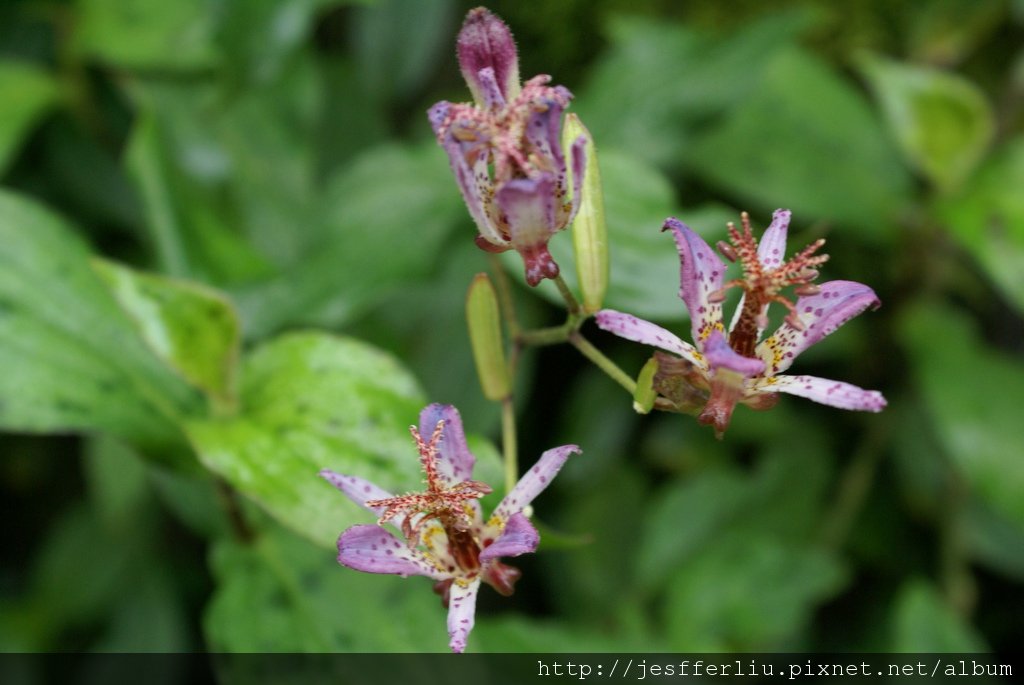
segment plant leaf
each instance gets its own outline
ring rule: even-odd
[[[199,284],[136,271],[105,260],[94,260],[94,268],[107,284],[118,303],[135,324],[142,338],[156,355],[189,382],[207,395],[215,408],[226,411],[236,403],[234,385],[240,340],[239,323],[231,302],[219,292]]]
[[[88,250],[61,219],[33,202],[0,189],[0,291],[0,394],[0,427],[36,433],[99,429],[164,452],[183,443],[174,420],[199,410],[198,396],[148,350],[90,265]]]
[[[57,93],[56,84],[47,73],[30,64],[4,60],[0,64],[0,89],[5,95],[0,101],[0,172],[2,172],[17,151],[23,139],[40,117],[56,99]]]
[[[933,68],[903,64],[878,57],[869,57],[862,60],[862,69],[879,101],[890,128],[907,161],[941,189],[950,189],[966,179],[980,161],[995,134],[995,121],[990,106],[979,88],[962,77]]]
[[[347,526],[369,521],[367,514],[317,475],[323,467],[364,478],[392,491],[406,491],[418,482],[416,454],[407,431],[425,402],[416,381],[394,358],[367,344],[352,339],[311,332],[283,335],[257,348],[244,360],[241,379],[240,412],[236,417],[189,422],[186,428],[203,464],[264,507],[274,517],[324,547],[333,547],[338,534]]]

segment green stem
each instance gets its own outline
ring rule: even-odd
[[[499,301],[499,306],[503,316],[510,339],[515,340],[519,337],[521,330],[516,314],[513,299],[511,295],[511,287],[507,276],[497,255],[493,253],[487,253],[490,264]]]
[[[943,591],[949,605],[962,616],[969,617],[976,602],[976,590],[969,563],[969,552],[964,523],[964,518],[968,495],[968,489],[961,476],[952,466],[947,485],[947,500],[940,523],[940,575]]]
[[[848,536],[851,529],[864,504],[874,479],[884,443],[884,436],[888,434],[887,424],[870,432],[860,444],[843,473],[832,501],[835,502],[826,513],[820,529],[820,539],[822,544],[829,549],[839,549]]]
[[[570,318],[579,316],[582,310],[578,301],[560,275],[552,279],[566,303]]]
[[[518,481],[518,474],[517,439],[515,420],[514,402],[511,395],[502,400],[502,423],[506,494],[512,490]]]
[[[613,362],[582,336],[577,329],[568,334],[568,341],[585,356],[632,395],[636,392],[636,381],[623,371]]]

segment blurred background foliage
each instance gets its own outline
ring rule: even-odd
[[[428,400],[459,406],[488,480],[500,483],[496,449],[498,410],[481,397],[463,324],[465,288],[488,263],[472,243],[474,230],[423,113],[434,100],[467,100],[454,57],[454,35],[470,3],[447,0],[176,0],[20,0],[0,6],[0,479],[6,511],[0,581],[0,649],[53,650],[445,651],[444,613],[425,580],[370,576],[337,567],[331,548],[339,531],[367,517],[315,476],[322,466],[354,473],[403,491],[419,480],[406,427]],[[743,209],[763,228],[777,206],[794,209],[793,245],[828,237],[825,277],[870,283],[884,302],[803,356],[799,370],[882,390],[891,404],[879,415],[845,413],[787,396],[767,414],[740,409],[722,443],[688,416],[633,414],[630,398],[566,346],[528,351],[517,385],[523,463],[548,447],[574,441],[584,448],[536,505],[545,540],[510,602],[483,590],[471,651],[699,650],[1009,650],[1019,646],[1024,593],[1024,5],[1020,0],[671,2],[667,0],[494,1],[490,6],[518,36],[523,76],[548,72],[577,95],[572,105],[598,141],[611,238],[612,287],[606,304],[685,329],[675,249],[658,227],[672,213],[715,241]],[[561,323],[548,282],[536,293],[516,287],[518,313],[530,326]],[[649,354],[586,325],[584,332],[632,374]],[[562,234],[551,245],[571,278],[571,241]]]

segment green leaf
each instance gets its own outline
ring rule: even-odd
[[[863,59],[862,69],[879,101],[893,135],[907,160],[941,189],[950,189],[966,179],[980,161],[995,134],[995,123],[992,111],[981,90],[971,82],[954,74],[931,68],[903,64],[877,57]]]
[[[573,105],[592,132],[603,150],[609,146],[629,151],[643,160],[663,166],[677,167],[686,164],[691,133],[707,117],[729,109],[742,102],[761,80],[766,66],[774,55],[787,46],[807,20],[805,12],[775,12],[768,19],[753,23],[733,35],[722,38],[654,19],[635,17],[613,17],[608,28],[612,45],[607,54],[600,59]]]
[[[816,57],[793,47],[772,58],[762,83],[693,146],[688,155],[694,173],[756,205],[755,215],[782,207],[791,208],[799,221],[822,220],[853,223],[861,230],[879,235],[909,197],[911,183],[894,150],[888,145],[882,127],[856,89]]]
[[[338,566],[333,554],[280,530],[271,530],[249,546],[223,539],[213,547],[211,564],[217,587],[205,613],[203,624],[208,648],[215,651],[256,653],[271,652],[430,652],[447,651],[446,613],[432,592],[430,579],[367,574]]]
[[[360,476],[392,491],[406,491],[418,481],[416,454],[408,432],[425,402],[415,381],[395,359],[367,344],[351,339],[315,333],[297,333],[283,336],[261,346],[245,359],[241,376],[240,413],[236,418],[190,422],[186,429],[203,463],[242,493],[255,500],[280,521],[325,547],[333,547],[338,534],[349,525],[368,522],[366,513],[317,476],[322,468]]]
[[[820,518],[821,504],[830,473],[829,461],[821,453],[824,449],[813,434],[793,431],[803,437],[800,441],[784,438],[777,440],[777,447],[766,452],[754,473],[745,476],[734,469],[711,469],[671,486],[655,499],[641,528],[645,531],[635,560],[637,583],[647,590],[657,587],[670,577],[673,570],[709,552],[721,538],[737,531],[752,538],[762,537],[774,539],[780,543],[801,545],[809,538]],[[798,479],[803,486],[796,492],[791,486]],[[678,521],[686,521],[687,525],[681,529]]]
[[[256,251],[272,239],[264,231],[271,222],[277,238],[274,258],[295,257],[294,243],[307,240],[304,231],[281,232],[280,227],[302,219],[296,208],[308,203],[307,179],[300,169],[302,156],[298,144],[272,137],[283,132],[275,125],[259,128],[236,112],[244,107],[242,103],[227,111],[215,101],[211,89],[147,83],[132,89],[139,111],[126,151],[127,169],[138,190],[146,219],[145,223],[160,270],[170,275],[226,282],[264,276],[269,270],[270,257]],[[255,145],[261,148],[263,156],[258,164],[245,154]],[[225,195],[238,200],[234,203],[224,202]],[[234,131],[228,136],[218,127]]]
[[[892,612],[893,644],[888,648],[895,652],[930,653],[967,653],[988,651],[981,637],[974,632],[970,625],[944,604],[933,586],[924,580],[916,580],[906,583],[897,596]]]
[[[678,209],[671,184],[661,172],[637,158],[614,150],[602,149],[601,166],[607,222],[610,269],[609,287],[604,302],[606,307],[626,311],[639,316],[664,321],[685,319],[688,313],[678,295],[680,264],[678,254],[670,235],[661,232],[665,218],[674,215],[702,235],[724,234],[726,222],[738,219],[738,214],[717,205],[707,205],[691,209]],[[578,289],[570,236],[559,234],[549,244],[550,251],[561,268],[562,276],[574,291]],[[511,273],[522,281],[522,263],[517,254],[511,253],[505,259]],[[552,302],[561,303],[561,298],[550,284],[541,284],[538,291]]]
[[[321,240],[304,257],[278,277],[236,291],[247,333],[260,337],[285,325],[310,324],[335,325],[362,312],[391,291],[429,276],[443,256],[442,245],[452,227],[463,219],[466,241],[473,235],[465,209],[441,149],[433,143],[412,148],[390,144],[370,149],[330,180],[316,212],[322,224]]]
[[[357,61],[369,97],[389,99],[406,99],[422,85],[439,58],[450,54],[455,39],[450,30],[456,17],[454,3],[450,0],[434,0],[430,2],[415,0],[382,0],[369,7],[360,7],[354,12],[352,37]]]
[[[1024,464],[1020,451],[1024,438],[1019,409],[1024,403],[1024,364],[985,345],[966,318],[954,310],[926,303],[908,311],[901,322],[900,336],[909,358],[914,378],[931,418],[932,427],[947,452],[960,469],[976,493],[992,507],[1024,529]]]
[[[671,580],[665,607],[671,650],[676,651],[735,651],[750,650],[767,651],[782,645],[808,624],[816,604],[832,595],[842,586],[845,576],[843,568],[835,558],[823,551],[787,545],[769,537],[734,531],[725,535],[698,557],[678,570]]]
[[[207,395],[215,409],[230,411],[235,403],[235,379],[240,340],[239,323],[231,302],[220,293],[199,284],[136,271],[105,260],[95,260],[94,267],[107,284],[118,303],[135,324],[142,338],[156,355],[189,382]]]
[[[55,82],[46,72],[30,64],[4,60],[0,64],[0,91],[6,95],[0,100],[0,173],[4,170],[19,148],[24,138],[31,128],[55,101],[58,92]]]
[[[218,58],[213,40],[214,18],[213,6],[203,0],[182,0],[155,4],[147,0],[80,0],[77,6],[76,47],[83,53],[113,66],[144,70],[194,70],[212,67]]]
[[[0,426],[10,430],[41,432],[103,430],[164,453],[183,443],[174,421],[199,409],[198,396],[151,353],[91,267],[89,251],[60,218],[32,202],[6,191],[0,191],[0,241],[5,247],[0,253],[0,368]]]
[[[1024,137],[1017,136],[1006,143],[993,155],[958,193],[945,198],[937,205],[937,212],[948,230],[977,261],[997,286],[1001,289],[1020,312],[1024,312],[1024,195],[1020,190],[1024,185]]]

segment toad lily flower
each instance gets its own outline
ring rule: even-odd
[[[474,98],[474,103],[437,102],[427,113],[440,145],[445,149],[464,200],[479,231],[477,245],[493,253],[515,248],[524,259],[527,283],[535,287],[542,279],[558,277],[559,269],[547,248],[551,236],[571,223],[579,207],[585,169],[585,136],[580,136],[571,144],[572,198],[569,202],[566,161],[559,135],[561,115],[572,96],[564,86],[549,86],[550,76],[540,74],[520,86],[517,53],[511,32],[501,20],[482,7],[469,11],[456,43],[460,66]]]
[[[396,496],[361,478],[325,470],[319,474],[355,502],[378,516],[377,525],[354,525],[343,532],[338,540],[338,562],[352,569],[374,573],[427,576],[435,580],[434,588],[449,610],[447,623],[451,650],[462,653],[474,623],[476,596],[483,581],[505,596],[511,595],[521,571],[500,561],[500,557],[516,556],[536,550],[540,535],[522,512],[547,486],[571,453],[580,451],[575,444],[547,450],[500,503],[485,523],[478,498],[492,491],[488,485],[471,479],[475,458],[467,446],[459,412],[450,405],[431,404],[421,412],[419,428],[410,427],[426,478],[427,491]],[[402,532],[403,540],[381,526],[389,522]]]
[[[887,403],[881,394],[841,382],[805,375],[782,375],[797,355],[869,307],[878,307],[879,299],[869,287],[852,281],[832,281],[816,285],[817,267],[829,258],[815,253],[825,242],[820,239],[783,263],[790,211],[777,210],[759,245],[753,236],[748,216],[742,214],[742,232],[730,223],[728,229],[731,243],[719,242],[718,248],[728,260],[741,262],[743,277],[723,283],[726,266],[698,234],[674,218],[667,219],[662,230],[672,229],[681,260],[681,283],[680,294],[690,314],[693,345],[657,325],[620,312],[604,309],[595,316],[599,326],[611,333],[673,353],[654,353],[659,365],[653,381],[655,389],[677,410],[698,413],[699,422],[713,425],[719,438],[728,427],[735,404],[742,403],[759,410],[774,406],[780,391],[844,409],[880,412]],[[780,327],[768,338],[760,340],[768,323],[767,308],[772,302],[783,304],[789,311]],[[739,287],[743,293],[728,332],[723,325],[722,303],[731,287]],[[792,285],[798,298],[795,304],[780,293],[783,288]]]

